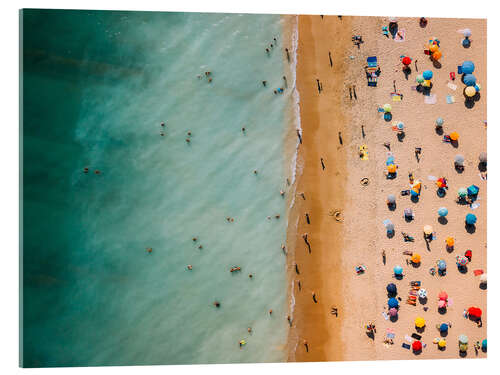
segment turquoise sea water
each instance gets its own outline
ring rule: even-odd
[[[290,90],[275,96],[272,89],[283,86],[286,60],[283,53],[283,19],[274,15],[243,15],[180,13],[26,10],[21,12],[22,108],[21,294],[21,360],[24,367],[108,365],[132,365],[282,361],[286,359],[287,316],[285,258],[280,247],[286,236],[286,202],[279,194],[289,176],[284,148]],[[267,57],[264,49],[276,36],[278,44]],[[242,266],[242,272],[229,273],[232,265]],[[209,83],[203,72],[212,71],[213,82]],[[242,350],[237,344],[242,338],[248,342]],[[211,304],[217,299],[222,304],[219,310]]]

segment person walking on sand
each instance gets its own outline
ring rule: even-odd
[[[309,352],[309,348],[307,340],[303,340],[303,344],[306,350],[306,352]]]
[[[329,50],[329,58],[330,66],[333,67],[333,63],[331,55],[331,53]]]
[[[364,139],[366,135],[364,129],[364,125],[361,126],[362,134],[362,136]]]
[[[290,315],[287,316],[287,320],[288,322],[290,327],[292,327],[292,321]]]
[[[310,244],[308,240],[308,234],[306,233],[304,234],[302,235],[304,236],[302,236],[308,248],[309,253],[311,253],[311,248]]]
[[[295,270],[296,274],[300,274],[299,269],[297,263],[295,263]]]
[[[316,303],[318,302],[316,296],[315,292],[312,292],[312,298],[315,304]]]
[[[325,166],[323,158],[320,158],[322,169],[325,170]]]
[[[302,288],[301,282],[299,279],[297,283],[299,291],[301,291],[301,286]]]
[[[303,192],[301,193],[300,194],[304,201],[305,199],[306,201],[305,195]]]
[[[341,145],[343,145],[343,141],[341,132],[338,132],[339,141]]]
[[[308,224],[310,224],[310,220],[309,215],[307,212],[305,215],[307,223]]]
[[[296,129],[297,134],[299,141],[300,144],[302,144],[302,137],[299,129]]]
[[[289,52],[288,48],[285,48],[286,53],[288,62],[290,62],[290,59]]]
[[[353,85],[353,92],[355,100],[357,100],[357,96],[356,89],[355,85]]]
[[[285,88],[288,88],[286,76],[281,77],[283,78],[285,84]]]
[[[319,79],[316,79],[317,83],[318,91],[318,93],[321,93],[321,87]]]

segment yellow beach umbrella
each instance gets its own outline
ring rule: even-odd
[[[419,254],[415,253],[411,258],[411,261],[414,263],[418,263],[416,264],[420,263],[421,259],[421,256]]]
[[[432,44],[429,46],[429,50],[434,53],[435,52],[439,50],[439,48],[437,44]]]
[[[454,238],[452,237],[447,237],[446,242],[447,246],[449,247],[453,247],[454,245]]]
[[[387,168],[389,173],[396,173],[396,169],[397,169],[396,165],[392,164],[390,164]]]
[[[466,86],[465,92],[466,96],[471,97],[472,97],[476,94],[476,90],[474,86],[468,86],[467,88]]]
[[[443,348],[446,347],[446,340],[444,339],[440,339],[438,342],[438,344],[439,348]]]
[[[417,317],[415,320],[415,326],[418,328],[423,328],[425,325],[425,319],[421,318],[422,317]]]
[[[423,229],[425,234],[428,235],[430,235],[433,231],[433,230],[432,226],[428,225],[425,225]]]

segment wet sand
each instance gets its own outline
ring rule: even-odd
[[[486,290],[479,289],[479,276],[474,276],[473,269],[486,270],[486,182],[479,179],[478,154],[486,149],[486,45],[486,20],[430,19],[426,28],[420,28],[417,18],[399,18],[398,25],[407,32],[404,43],[382,36],[381,28],[388,25],[388,18],[344,17],[340,20],[335,16],[300,16],[299,21],[299,44],[297,82],[300,98],[304,142],[298,155],[304,169],[298,180],[297,192],[305,192],[306,201],[298,196],[290,217],[289,238],[296,239],[295,255],[301,274],[295,276],[290,259],[291,276],[302,281],[302,292],[295,291],[296,307],[289,348],[289,361],[459,358],[457,336],[465,333],[469,338],[468,358],[476,358],[472,344],[486,338]],[[465,107],[460,76],[453,82],[457,87],[456,92],[448,87],[449,74],[465,60],[472,60],[476,66],[475,75],[481,85],[481,99],[470,109]],[[414,319],[420,315],[428,321],[421,340],[426,346],[419,356],[401,347],[406,335],[414,334]],[[416,75],[427,69],[434,71],[432,92],[437,95],[437,104],[424,104],[424,96],[413,90]],[[398,320],[393,322],[383,319],[382,312],[387,310],[386,284],[395,282],[402,301]],[[476,210],[455,203],[458,188],[479,185],[480,206]],[[367,56],[377,56],[382,71],[377,88],[367,87],[364,69]],[[385,122],[376,108],[386,103],[392,104],[393,121],[403,121],[406,129],[404,141],[399,142],[390,122]],[[428,292],[428,302],[412,306],[405,303],[411,280],[419,280]],[[416,204],[399,194],[401,190],[409,189],[408,172],[424,183],[420,200]],[[428,40],[434,37],[441,41],[441,67],[436,68],[423,52]],[[387,180],[383,174],[388,150],[382,145],[389,142],[399,168],[396,180]],[[434,131],[436,117],[443,117],[445,135],[456,130],[460,135],[458,147],[442,142],[442,137]],[[451,321],[446,351],[439,351],[432,340],[440,335],[434,326]],[[483,311],[483,326],[479,329],[476,324],[462,317],[463,309],[478,305]],[[460,273],[455,264],[455,255],[462,255],[468,248],[474,253],[466,274]],[[446,177],[450,187],[444,199],[437,196],[435,183],[427,176]],[[444,315],[437,312],[437,295],[442,289],[448,293],[452,302]],[[417,62],[418,73],[413,62],[408,81],[401,70],[400,55],[408,55]],[[449,264],[446,277],[432,276],[428,271],[441,258]],[[421,231],[425,224],[432,225],[437,237],[427,250]],[[421,254],[422,264],[417,269],[407,264],[403,250]],[[466,213],[474,213],[478,218],[475,233],[469,233],[463,228]],[[472,46],[468,50],[461,46],[462,35],[456,31],[467,27],[472,30]],[[455,171],[452,160],[457,153],[465,156],[465,171],[460,174]],[[443,205],[449,209],[447,224],[438,223],[437,209]],[[396,236],[388,238],[382,222],[389,218],[395,225]],[[344,223],[338,223],[327,213],[334,208],[344,210]],[[377,325],[374,341],[365,334],[364,325],[371,321]],[[395,331],[394,346],[383,345],[387,327]],[[397,209],[391,212],[385,203],[388,194],[396,195]],[[395,264],[403,266],[405,277],[399,281],[392,277]],[[412,208],[416,219],[408,224],[403,218],[403,208]],[[393,80],[403,96],[402,102],[392,102]],[[368,148],[369,161],[359,160],[358,149],[364,143]],[[444,240],[449,236],[455,237],[454,252],[446,252]],[[362,35],[364,42],[358,50],[351,41],[351,35]],[[308,253],[301,235],[307,231],[313,254]],[[415,237],[414,243],[402,241],[401,230]],[[360,263],[368,268],[364,275],[356,275],[354,269]],[[355,84],[358,100],[349,98],[349,88]],[[420,162],[414,156],[414,147],[423,147]],[[323,83],[323,93],[317,94],[316,77]],[[338,319],[329,313],[332,306],[338,307]],[[455,97],[455,104],[445,103],[448,93]],[[362,186],[359,179],[369,177],[370,185]],[[332,53],[334,68],[329,67],[328,50]],[[342,131],[344,146],[339,146],[338,131]],[[305,211],[311,216],[311,225],[305,224]],[[320,157],[325,158],[326,170],[321,170]],[[313,304],[311,291],[318,296],[319,303]],[[382,262],[382,249],[387,253],[386,266]],[[307,354],[302,343],[306,339],[310,350]],[[299,219],[298,229],[294,230],[295,217]],[[480,352],[478,358],[487,356]]]

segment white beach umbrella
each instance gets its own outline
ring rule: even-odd
[[[483,283],[487,283],[487,274],[485,273],[481,275],[480,278],[480,282]]]

